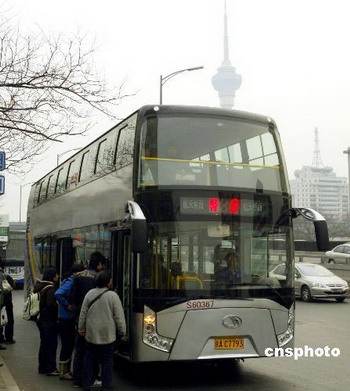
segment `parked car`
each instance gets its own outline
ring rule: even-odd
[[[349,291],[349,286],[347,282],[336,275],[326,268],[318,264],[306,263],[295,263],[295,295],[305,301],[310,301],[314,299],[333,298],[340,302],[344,301]],[[270,277],[273,277],[278,279],[282,287],[286,277],[286,269],[285,264],[280,264],[273,269],[269,274]]]
[[[333,249],[326,252],[325,255],[327,258],[327,262],[332,264],[339,263],[346,263],[350,264],[350,243],[345,243],[340,245],[339,245],[334,248]]]

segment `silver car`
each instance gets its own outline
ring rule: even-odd
[[[333,298],[338,302],[343,302],[347,296],[349,289],[348,283],[321,265],[309,263],[295,263],[295,295],[305,301],[311,301],[312,299]],[[282,286],[286,278],[285,264],[280,264],[273,269],[269,274],[270,277],[277,278],[280,282]]]
[[[339,245],[334,248],[333,249],[326,252],[325,255],[328,263],[333,263],[331,264],[339,263],[343,263],[350,264],[350,243],[345,243],[340,245]]]

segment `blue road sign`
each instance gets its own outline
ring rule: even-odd
[[[0,151],[0,171],[1,171],[5,169],[6,161],[6,153],[4,151]]]
[[[0,175],[0,195],[3,195],[5,192],[5,177],[2,175]]]

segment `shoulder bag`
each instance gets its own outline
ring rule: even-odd
[[[103,291],[103,292],[98,295],[89,303],[87,311],[88,312],[92,305],[105,293],[109,291],[109,288],[107,288],[107,289]]]
[[[8,322],[8,318],[6,308],[4,305],[1,309],[0,314],[0,325],[1,327],[6,326]]]
[[[13,289],[13,288],[10,284],[6,278],[5,277],[2,281],[2,285],[3,291],[4,293],[8,293],[12,291]]]

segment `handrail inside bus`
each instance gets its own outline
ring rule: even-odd
[[[174,279],[176,283],[176,289],[180,289],[182,284],[182,283],[189,282],[194,282],[198,283],[199,287],[199,289],[203,289],[203,284],[201,280],[198,277],[190,276],[183,275],[183,276],[172,277],[173,281]]]

